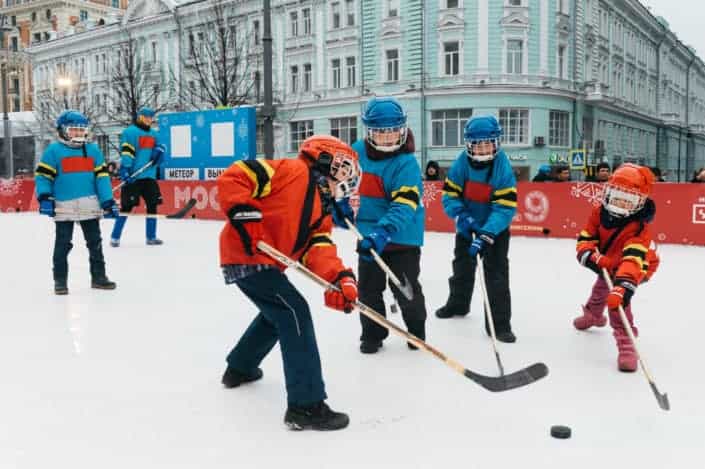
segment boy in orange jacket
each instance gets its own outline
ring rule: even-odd
[[[631,299],[638,285],[649,280],[656,270],[659,262],[648,226],[655,214],[655,205],[649,197],[655,180],[654,175],[648,168],[627,163],[619,167],[609,179],[604,190],[602,205],[594,208],[585,227],[579,235],[576,249],[578,261],[585,267],[595,272],[599,276],[593,286],[591,296],[583,307],[583,315],[572,321],[577,330],[585,330],[593,326],[604,327],[608,321],[602,312],[607,305],[609,318],[618,347],[618,367],[620,371],[631,372],[636,371],[638,358],[620,317],[618,309],[620,305],[624,307],[627,318],[635,337],[639,333],[633,322]],[[603,267],[612,277],[614,288],[610,291],[603,277]]]

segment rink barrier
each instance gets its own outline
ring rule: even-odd
[[[518,183],[518,202],[517,213],[511,225],[512,235],[540,237],[575,238],[583,227],[592,207],[600,203],[603,185],[596,183],[581,182],[561,183]],[[654,240],[661,243],[705,246],[705,184],[682,183],[660,183],[655,185],[652,197],[656,204],[656,217],[651,229]],[[222,219],[223,215],[217,202],[217,187],[214,181],[159,181],[164,203],[159,208],[159,213],[170,213],[181,208],[191,198],[195,198],[197,202],[191,213],[194,218],[205,219]],[[0,212],[16,212],[37,210],[38,206],[34,193],[34,181],[30,179],[0,180]],[[454,224],[444,213],[441,205],[442,191],[442,181],[424,182],[424,194],[422,202],[426,211],[426,231],[449,232],[454,231]],[[134,211],[143,214],[143,204]]]

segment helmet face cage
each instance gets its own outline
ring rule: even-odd
[[[357,160],[344,153],[336,153],[330,165],[330,176],[335,182],[335,190],[334,197],[337,200],[352,196],[358,190],[361,180],[361,171]]]
[[[602,204],[609,213],[617,217],[624,217],[632,215],[642,209],[645,203],[647,196],[634,189],[611,183],[607,183],[603,193]]]
[[[371,127],[367,127],[367,142],[375,149],[382,152],[393,152],[398,150],[406,143],[407,137],[407,127],[404,123],[404,125],[393,127],[379,127],[375,128]],[[386,134],[395,133],[399,132],[399,137],[397,141],[390,144],[378,142],[375,141],[374,134]]]
[[[66,142],[77,145],[82,145],[88,141],[88,126],[80,123],[73,123],[61,126],[60,131],[60,137]],[[79,135],[72,135],[75,131]]]
[[[500,138],[491,138],[487,139],[476,139],[466,140],[466,147],[468,155],[470,158],[478,162],[485,162],[493,160],[499,150],[500,144]],[[476,147],[484,143],[489,143],[493,145],[493,150],[489,154],[481,155],[476,153]]]

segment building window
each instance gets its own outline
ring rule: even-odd
[[[44,32],[44,40],[46,41],[50,40],[50,36],[49,32]]]
[[[356,117],[347,117],[343,118],[330,119],[331,131],[331,135],[351,145],[353,143],[357,140],[357,121]]]
[[[437,110],[431,112],[432,136],[432,146],[447,147],[459,147],[464,145],[464,139],[462,130],[466,122],[472,115],[472,109],[456,109],[454,110]]]
[[[457,0],[446,0],[446,8],[450,9],[451,8],[458,8],[459,6],[459,1]]]
[[[303,34],[306,35],[310,35],[311,33],[311,19],[310,8],[304,8],[302,11],[303,30]]]
[[[33,33],[33,43],[37,43],[41,42],[41,33]]]
[[[346,8],[346,25],[349,26],[354,26],[355,24],[355,4],[354,0],[346,0],[345,4]]]
[[[298,36],[298,13],[297,11],[293,11],[291,12],[290,13],[290,36],[294,37]]]
[[[525,109],[499,109],[499,120],[504,132],[500,143],[511,145],[528,144],[529,140],[529,110]]]
[[[448,42],[443,45],[444,52],[444,56],[445,68],[444,66],[445,75],[459,75],[459,60],[460,56],[459,49],[459,42]]]
[[[399,53],[398,49],[386,50],[386,81],[391,82],[395,82],[399,80]]]
[[[118,8],[120,7],[119,2],[119,0],[112,0],[112,7],[114,8]]]
[[[523,56],[523,40],[507,40],[507,55],[506,74],[522,74]]]
[[[105,73],[107,72],[107,59],[106,54],[102,54],[102,72]]]
[[[254,20],[256,21],[253,21],[253,36],[255,46],[260,44],[260,24],[258,20]]]
[[[20,92],[20,83],[18,78],[12,78],[12,87],[10,90],[10,94],[19,94]]]
[[[312,67],[310,63],[306,63],[303,67],[304,68],[303,83],[303,91],[306,92],[310,92],[311,90],[312,78]]]
[[[570,141],[569,139],[570,117],[568,112],[551,110],[549,116],[549,146],[565,147],[569,147]]]
[[[94,73],[97,74],[99,73],[100,67],[100,57],[99,55],[95,55],[94,68]]]
[[[522,0],[508,0],[508,5],[511,6],[522,6]]]
[[[341,21],[340,2],[333,2],[331,5],[331,19],[332,29],[337,29],[341,27]]]
[[[558,48],[558,58],[557,63],[558,71],[557,76],[562,79],[566,79],[566,46],[560,45]]]
[[[386,0],[386,4],[387,8],[386,9],[387,17],[397,17],[399,12],[399,0]]]
[[[52,12],[51,9],[46,9],[45,14],[47,20],[51,20],[52,16]]]
[[[332,88],[341,88],[341,63],[340,59],[334,59],[331,61],[332,73]]]
[[[293,94],[297,93],[298,89],[298,78],[299,70],[298,66],[291,66],[290,71],[291,71],[290,76],[290,89],[292,94]]]
[[[19,51],[18,50],[18,38],[16,37],[12,37],[11,40],[11,50],[15,52]]]
[[[16,26],[17,24],[16,16],[11,16],[11,24],[12,26]]]
[[[157,46],[157,42],[155,41],[151,41],[152,62],[157,62],[158,53]]]
[[[313,120],[308,120],[304,121],[290,122],[290,152],[298,152],[299,147],[305,139],[313,135]]]
[[[80,10],[79,15],[80,13],[80,21],[86,21],[88,18],[88,11],[84,10]]]
[[[37,14],[36,11],[35,11],[31,13],[31,20],[32,22],[36,22],[37,18]]]
[[[347,87],[356,87],[356,58],[353,56],[346,58],[346,63]]]

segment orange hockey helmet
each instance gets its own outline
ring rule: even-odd
[[[629,163],[625,163],[618,168],[610,177],[605,186],[602,203],[606,210],[614,216],[621,217],[629,216],[641,210],[652,190],[655,181],[655,177],[649,168]]]
[[[305,161],[309,166],[318,170],[332,179],[336,182],[336,188],[334,196],[337,200],[353,195],[359,187],[361,179],[361,172],[357,153],[347,144],[336,137],[325,135],[313,135],[303,142],[299,150],[299,158]]]

